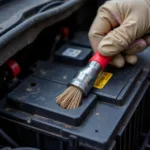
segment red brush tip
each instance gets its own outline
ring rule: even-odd
[[[108,65],[112,58],[111,57],[107,57],[103,56],[98,52],[96,52],[89,61],[92,62],[90,61],[95,61],[99,63],[103,70],[104,70],[107,65]]]

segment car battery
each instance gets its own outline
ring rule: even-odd
[[[78,45],[84,47],[82,46],[87,47],[89,47],[87,48],[91,47],[91,45],[88,37],[88,33],[85,31],[76,31],[74,35],[73,33],[73,35],[69,40],[70,43],[73,44]]]
[[[97,78],[90,93],[84,98],[80,107],[72,110],[62,109],[56,102],[56,97],[67,88],[67,85],[79,70],[85,65],[92,54],[92,48],[73,42],[70,44],[65,44],[56,51],[54,55],[54,59],[38,63],[38,69],[33,74],[23,81],[20,85],[7,95],[7,103],[5,107],[1,112],[2,120],[16,125],[28,131],[26,137],[30,137],[30,132],[35,133],[35,137],[47,139],[49,144],[47,145],[44,140],[38,140],[38,142],[44,142],[37,145],[37,147],[43,149],[66,149],[69,147],[76,149],[111,150],[111,149],[120,150],[124,149],[129,150],[129,149],[133,150],[137,147],[138,140],[142,131],[142,124],[143,110],[144,96],[149,86],[149,81],[146,79],[150,71],[138,65],[133,66],[127,65],[120,69],[118,69],[112,66],[108,66],[106,70]],[[33,139],[31,137],[29,144]],[[56,142],[52,142],[54,138]]]

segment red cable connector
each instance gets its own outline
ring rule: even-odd
[[[11,59],[6,62],[6,63],[11,71],[13,76],[14,77],[18,76],[18,75],[21,71],[21,69],[18,63],[14,60]]]
[[[64,38],[67,38],[69,36],[70,32],[69,28],[65,27],[61,28],[61,33],[63,34]]]

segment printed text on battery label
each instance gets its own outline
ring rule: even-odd
[[[62,55],[70,57],[77,57],[81,52],[81,50],[71,48],[67,48],[62,54]]]
[[[95,82],[94,87],[100,89],[104,88],[104,87],[108,82],[111,78],[112,77],[112,73],[105,72],[101,72],[103,73],[99,74]]]

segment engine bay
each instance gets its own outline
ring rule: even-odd
[[[3,52],[8,49],[14,49],[15,52],[1,60],[0,77],[0,139],[0,148],[3,150],[9,149],[20,150],[22,149],[27,150],[37,149],[46,150],[67,150],[71,149],[78,150],[137,150],[147,146],[147,141],[149,133],[149,128],[150,124],[148,123],[149,115],[149,76],[150,61],[148,57],[150,52],[148,48],[145,52],[138,54],[139,60],[135,66],[127,65],[120,70],[110,65],[97,80],[92,90],[88,96],[84,98],[80,107],[74,110],[67,110],[60,107],[56,102],[56,96],[66,88],[68,83],[74,77],[78,70],[85,66],[93,53],[88,37],[88,32],[91,24],[96,14],[98,8],[104,1],[87,1],[83,6],[76,9],[70,16],[60,20],[51,25],[35,25],[34,28],[41,28],[35,35],[36,30],[33,32],[25,31],[19,35],[17,41],[15,38],[2,47],[2,53],[6,56]],[[50,21],[56,18],[64,17],[60,15],[54,15]],[[35,38],[31,39],[32,33]],[[20,46],[16,47],[18,41]],[[16,43],[12,43],[15,39]],[[69,9],[66,14],[71,10]]]

